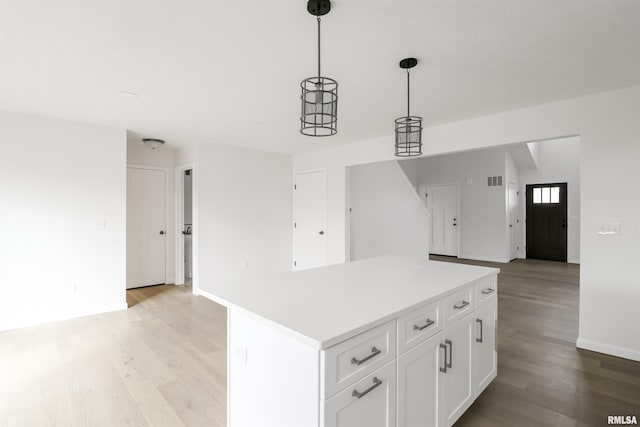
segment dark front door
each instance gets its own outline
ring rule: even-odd
[[[527,258],[561,261],[566,262],[567,258],[567,183],[556,183],[554,184],[538,184],[526,186],[526,252]]]

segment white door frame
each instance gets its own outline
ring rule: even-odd
[[[169,169],[168,167],[154,166],[143,165],[133,164],[127,164],[127,168],[151,170],[156,170],[163,171],[165,176],[165,196],[164,200],[165,208],[165,236],[169,236],[168,227],[168,221],[171,216],[169,201],[170,199],[170,188]],[[165,275],[165,284],[167,283],[168,277],[168,261],[171,257],[170,245],[168,241],[165,241],[165,263],[164,267]]]
[[[460,214],[461,198],[460,183],[452,183],[428,184],[422,185],[422,191],[427,191],[427,188],[432,187],[452,186],[456,187],[457,197],[457,209],[456,213],[457,227],[457,235],[456,237],[457,241],[456,254],[456,258],[460,258],[460,253],[461,249],[460,240],[462,225]],[[433,240],[433,216],[432,213],[429,217],[430,225],[431,225],[429,238]],[[431,242],[427,242],[429,243],[429,251],[431,254]],[[428,206],[427,202],[424,206]],[[427,198],[425,194],[425,201]]]
[[[520,233],[519,224],[520,207],[520,184],[513,182],[509,182],[507,186],[507,213],[506,217],[507,229],[507,256],[508,262],[520,258],[520,250],[513,248],[515,253],[515,257],[513,257],[512,250],[511,233],[513,233],[514,246],[518,248]],[[515,221],[511,225],[513,227],[508,227],[511,222],[510,201],[510,190],[515,187],[516,193]]]
[[[324,172],[325,176],[325,181],[328,181],[328,175],[326,168],[317,168],[313,169],[299,170],[293,172],[293,185],[291,188],[293,195],[293,207],[292,230],[293,230],[292,237],[292,250],[293,248],[291,263],[292,271],[296,271],[296,267],[294,263],[296,256],[296,229],[295,225],[296,221],[296,192],[295,188],[296,182],[296,176],[309,173]],[[324,221],[325,225],[325,235],[328,235],[328,182],[324,184],[326,189],[325,196],[325,213]],[[326,257],[328,263],[328,241],[325,237]]]
[[[176,274],[175,285],[184,285],[185,281],[184,260],[184,237],[182,227],[184,223],[184,172],[190,169],[192,178],[192,264],[192,293],[197,294],[198,286],[198,233],[199,229],[198,224],[198,185],[196,168],[194,163],[189,163],[175,167],[175,184],[176,209],[175,216],[176,220],[175,229],[175,270]]]

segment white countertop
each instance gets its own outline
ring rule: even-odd
[[[499,269],[442,262],[413,260],[392,256],[386,256],[296,272],[284,273],[266,278],[242,283],[230,283],[216,286],[214,291],[207,294],[228,308],[254,316],[275,328],[315,348],[325,349],[364,331],[405,313],[417,306],[448,294],[465,285],[485,277],[497,274]]]

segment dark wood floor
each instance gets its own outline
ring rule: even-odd
[[[635,415],[640,423],[640,363],[575,348],[578,331],[579,265],[533,260],[517,260],[507,264],[501,264],[460,260],[444,257],[431,257],[436,260],[491,266],[502,269],[499,277],[497,342],[498,352],[498,376],[465,414],[456,422],[455,427],[512,426],[554,427],[559,426],[606,426],[608,415]]]

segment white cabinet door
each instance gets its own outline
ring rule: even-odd
[[[471,404],[475,398],[473,353],[474,349],[472,342],[475,336],[474,331],[475,319],[474,315],[469,315],[446,329],[443,333],[441,342],[445,344],[446,372],[440,372],[444,382],[444,409],[442,425],[451,426]]]
[[[474,385],[475,389],[475,396],[479,395],[497,375],[497,357],[495,337],[497,309],[497,304],[495,299],[489,303],[483,306],[474,313],[475,333],[474,343],[475,377]]]
[[[444,363],[443,352],[440,348],[442,336],[438,334],[408,351],[398,357],[398,427],[435,427],[439,425],[440,415],[441,377],[438,372],[440,367]]]
[[[394,427],[396,419],[396,360],[382,367],[363,379],[327,401],[323,402],[323,427]]]

